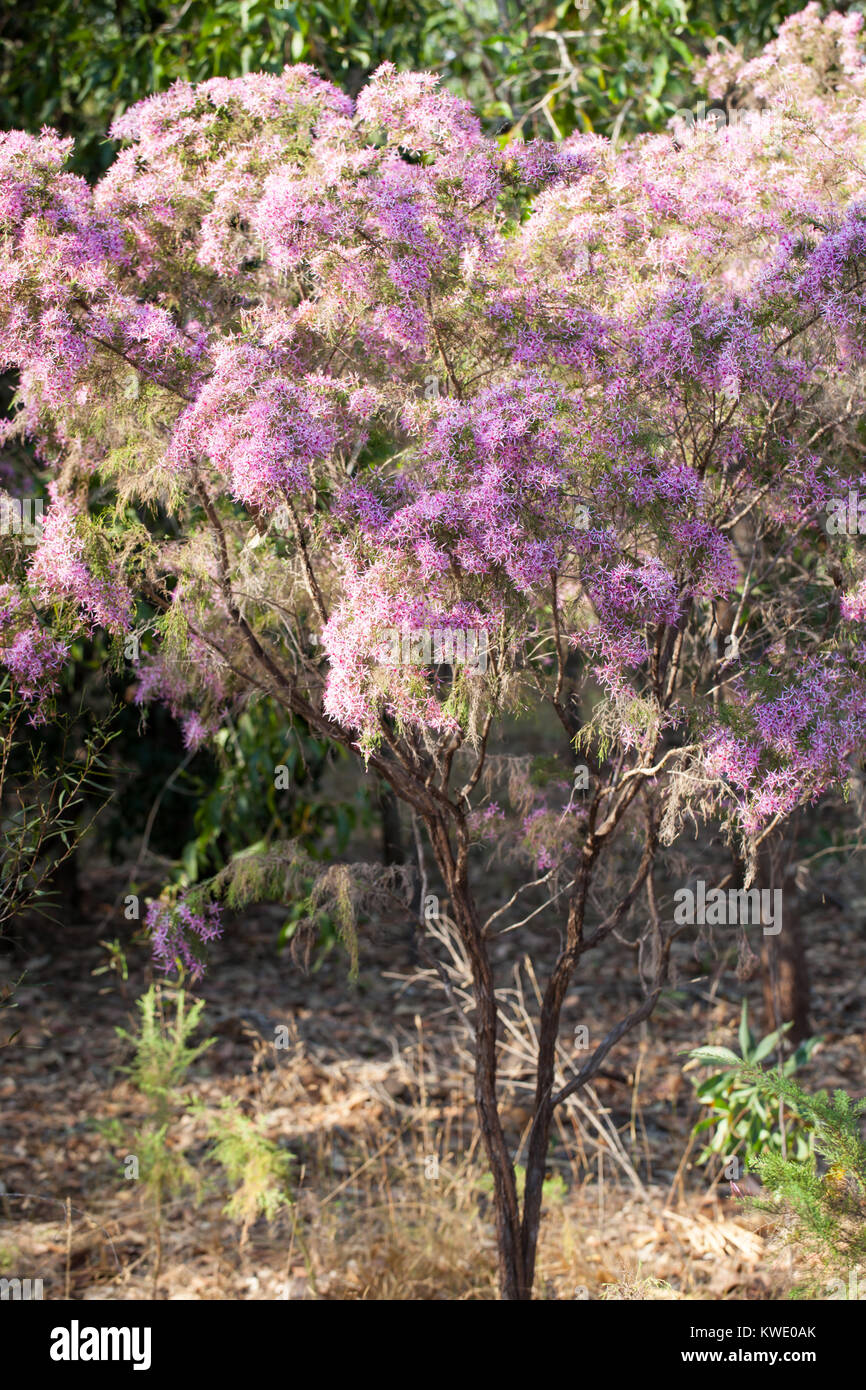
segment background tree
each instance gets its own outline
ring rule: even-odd
[[[229,0],[189,0],[182,4],[152,3],[148,0],[37,0],[31,5],[8,8],[0,23],[0,125],[37,131],[45,124],[76,137],[75,168],[95,176],[109,166],[115,149],[104,137],[110,122],[132,104],[180,79],[198,83],[213,76],[240,76],[253,70],[279,72],[286,63],[307,61],[354,96],[381,62],[437,72],[451,89],[471,100],[492,130],[550,137],[582,130],[608,134],[660,129],[675,109],[696,103],[690,68],[716,37],[754,52],[774,35],[784,18],[799,8],[795,0],[752,0],[736,5],[723,0],[581,0],[577,3],[519,3],[515,0],[464,0],[444,5],[432,0]]]

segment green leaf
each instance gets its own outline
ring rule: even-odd
[[[767,1035],[760,1041],[752,1056],[748,1059],[751,1063],[756,1064],[764,1060],[778,1045],[780,1038],[785,1031],[790,1028],[791,1024],[785,1024],[782,1028]]]
[[[690,1051],[689,1057],[703,1065],[719,1065],[729,1068],[738,1066],[742,1059],[729,1048],[721,1047],[704,1047]]]
[[[657,55],[653,65],[653,78],[650,90],[651,95],[656,98],[659,97],[664,88],[669,69],[669,62],[667,54],[662,52]]]

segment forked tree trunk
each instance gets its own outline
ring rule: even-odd
[[[425,817],[436,859],[449,892],[456,924],[470,961],[475,1005],[475,1100],[480,1132],[493,1179],[497,1236],[500,1294],[504,1301],[531,1301],[539,1234],[546,1160],[555,1104],[556,1047],[562,1007],[575,964],[580,956],[582,924],[597,846],[584,848],[577,889],[569,908],[566,949],[562,949],[544,994],[539,1022],[534,1119],[528,1146],[522,1219],[513,1162],[502,1126],[497,1097],[497,1036],[498,1012],[492,968],[475,902],[467,881],[468,838],[461,822],[456,857],[443,821]],[[660,983],[640,1008],[619,1023],[592,1057],[596,1068],[611,1045],[651,1013],[660,991]],[[654,832],[636,879],[619,903],[615,920],[626,912],[651,866],[655,843]],[[589,1067],[569,1084],[569,1091],[592,1074]],[[666,969],[667,951],[658,969]]]
[[[562,1005],[574,963],[568,952],[561,956],[544,996],[539,1029],[539,1054],[537,1064],[536,1114],[528,1148],[522,1221],[514,1166],[500,1118],[497,1093],[497,1036],[498,1014],[493,973],[475,902],[467,880],[467,844],[462,844],[455,859],[445,825],[428,821],[432,845],[451,898],[455,920],[471,964],[475,1010],[475,1104],[482,1140],[493,1178],[497,1236],[500,1297],[506,1301],[531,1301],[540,1223],[545,1166],[554,1107],[555,1047]],[[571,908],[571,914],[582,914],[589,868],[587,863],[581,891]]]
[[[657,825],[648,804],[646,845],[637,873],[615,909],[589,943],[583,940],[583,926],[589,887],[600,844],[592,820],[592,839],[584,845],[569,909],[565,941],[544,992],[539,1022],[534,1118],[528,1146],[522,1218],[512,1157],[503,1131],[497,1097],[497,1028],[499,1016],[488,946],[468,880],[469,839],[464,815],[458,811],[456,850],[452,845],[445,820],[431,813],[424,817],[437,863],[449,893],[456,925],[470,962],[475,1008],[475,1101],[481,1136],[493,1179],[501,1298],[507,1301],[529,1301],[532,1296],[542,1205],[544,1175],[555,1106],[592,1077],[615,1042],[652,1013],[666,975],[670,942],[661,944],[654,986],[638,1009],[627,1015],[604,1038],[585,1067],[556,1094],[556,1048],[562,1008],[572,974],[582,952],[621,922],[646,883],[652,916],[658,924],[650,878],[657,845]]]

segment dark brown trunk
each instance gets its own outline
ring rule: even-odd
[[[398,803],[392,788],[381,778],[377,778],[377,797],[382,829],[382,851],[383,863],[387,866],[404,864],[405,859],[401,829]]]
[[[795,1043],[802,1041],[810,1032],[810,989],[805,947],[799,913],[789,908],[786,901],[786,922],[778,937],[764,937],[762,944],[762,983],[765,1020],[767,1031],[772,1031],[788,1021],[793,1024],[786,1038]]]
[[[769,1033],[788,1021],[793,1025],[786,1036],[788,1041],[796,1043],[808,1036],[810,1031],[810,986],[804,935],[802,928],[800,898],[791,872],[790,853],[783,842],[774,842],[771,847],[762,852],[759,862],[760,886],[783,889],[782,930],[776,935],[763,935],[761,945],[762,985],[765,1027]]]
[[[567,929],[567,948],[560,954],[544,995],[539,1023],[539,1044],[536,1080],[535,1114],[528,1147],[521,1242],[521,1253],[525,1280],[531,1293],[535,1270],[542,1204],[546,1161],[552,1120],[557,1040],[562,1007],[578,953],[578,945],[593,857],[585,851],[580,878],[580,887],[570,907]]]
[[[531,1281],[525,1278],[522,1254],[519,1207],[513,1163],[504,1134],[498,1109],[496,1040],[498,1015],[491,964],[474,903],[465,875],[465,846],[456,863],[445,825],[428,821],[431,842],[442,874],[448,888],[456,923],[468,951],[472,970],[475,1007],[475,1104],[482,1140],[493,1178],[500,1294],[504,1301],[525,1301],[531,1298]]]

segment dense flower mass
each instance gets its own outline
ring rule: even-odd
[[[78,514],[70,497],[62,495],[53,484],[51,504],[45,517],[39,542],[29,568],[29,577],[42,600],[54,597],[72,600],[87,624],[124,632],[128,628],[131,595],[111,569],[106,576],[95,575],[86,559],[86,541],[79,528]]]
[[[43,723],[46,717],[46,703],[54,693],[68,653],[68,645],[56,637],[33,616],[21,593],[12,584],[1,584],[0,589],[0,663],[10,675],[20,697],[33,706],[32,723]]]
[[[203,456],[226,477],[231,494],[240,502],[273,512],[289,493],[303,492],[312,479],[316,464],[329,457],[340,441],[351,437],[375,411],[377,393],[369,388],[348,389],[338,379],[308,375],[298,382],[292,380],[293,356],[251,346],[243,341],[227,341],[215,352],[213,373],[180,419],[168,453],[169,461],[192,470]]]
[[[113,128],[124,149],[95,189],[64,170],[70,146],[54,134],[0,136],[0,358],[19,378],[18,429],[58,474],[25,582],[38,606],[72,605],[84,626],[134,632],[145,642],[137,698],[167,702],[192,750],[214,735],[234,703],[269,697],[320,733],[362,751],[392,782],[411,775],[443,797],[458,754],[484,744],[493,722],[541,705],[567,736],[570,757],[580,736],[637,778],[687,759],[699,803],[747,837],[845,778],[864,741],[864,576],[854,546],[824,525],[829,508],[863,482],[856,422],[865,409],[866,57],[859,15],[821,17],[811,4],[758,59],[720,52],[707,65],[709,88],[761,119],[686,123],[620,148],[594,136],[502,146],[429,74],[402,74],[386,63],[353,101],[306,67],[172,88],[125,113]],[[542,800],[514,814],[511,829],[540,869],[573,856],[599,819]],[[0,655],[27,695],[56,674],[62,648],[19,618]],[[484,633],[485,664],[440,660],[430,643],[408,662],[387,648],[391,632]],[[161,907],[153,925],[175,947]],[[476,815],[469,783],[460,807]]]

